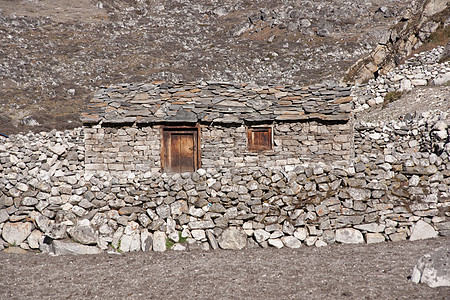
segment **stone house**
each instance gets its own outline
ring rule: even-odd
[[[126,84],[104,87],[98,90],[82,115],[85,141],[85,168],[87,172],[105,171],[112,173],[160,172],[177,173],[194,171],[200,168],[232,169],[260,167],[273,167],[320,161],[331,162],[351,159],[353,155],[352,121],[350,87],[317,85],[306,87],[274,86],[259,86],[252,84],[237,84],[213,82],[189,83],[175,83],[158,81],[147,84]]]

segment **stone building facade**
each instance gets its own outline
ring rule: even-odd
[[[83,116],[86,152],[85,167],[88,172],[102,171],[116,173],[157,172],[161,171],[172,173],[191,171],[202,168],[232,169],[254,167],[280,167],[308,162],[349,160],[353,155],[351,102],[350,87],[345,87],[318,85],[307,87],[265,86],[223,83],[178,83],[154,82],[150,84],[127,84],[103,88],[96,93]]]

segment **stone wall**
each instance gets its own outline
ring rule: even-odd
[[[357,123],[355,127],[355,159],[345,163],[287,163],[282,166],[219,168],[201,168],[195,172],[170,175],[151,170],[123,173],[119,176],[100,170],[94,174],[84,171],[84,139],[82,130],[11,136],[0,144],[0,198],[0,247],[19,246],[25,249],[35,249],[57,253],[97,253],[102,251],[121,252],[147,250],[164,251],[169,247],[176,250],[191,249],[240,249],[246,247],[278,247],[323,246],[335,243],[372,243],[386,241],[411,240],[449,234],[450,145],[448,140],[439,140],[440,146],[434,148],[432,137],[443,131],[448,135],[448,126],[436,126],[436,119],[419,118],[410,120],[409,127],[397,122],[382,124]],[[128,137],[127,129],[98,128],[117,133],[117,137]],[[144,144],[140,151],[153,151],[159,155],[159,149]],[[99,131],[85,134],[103,134]]]
[[[84,128],[84,132],[86,147],[85,166],[87,172],[108,171],[115,173],[121,173],[156,171],[160,170],[161,163],[160,161],[161,141],[160,126],[136,128],[137,127],[106,127],[94,126]]]
[[[327,161],[348,160],[353,156],[352,137],[352,122],[346,122],[337,123],[322,121],[309,121],[305,122],[275,123],[273,127],[273,135],[274,145],[272,151],[256,152],[250,152],[247,148],[247,127],[243,125],[228,125],[221,124],[202,125],[201,130],[201,167],[206,168],[220,168],[270,167],[290,165],[313,161]],[[85,165],[88,172],[108,171],[114,174],[124,173],[124,174],[144,172],[159,172],[161,167],[160,157],[161,145],[161,125],[136,127],[102,127],[98,125],[91,127],[85,127],[84,132],[86,147]]]
[[[390,72],[375,79],[371,79],[367,84],[353,86],[353,95],[355,107],[353,111],[357,112],[362,111],[374,106],[383,104],[388,93],[398,92],[399,93],[405,93],[411,91],[413,88],[431,85],[446,85],[450,80],[450,61],[448,61],[448,57],[450,49],[450,44],[445,47],[439,46],[432,50],[423,52],[415,55],[409,59],[402,65],[394,69]]]

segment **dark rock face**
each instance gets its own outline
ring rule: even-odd
[[[402,63],[402,61],[413,53],[423,45],[432,42],[438,42],[443,43],[448,42],[448,31],[450,7],[448,1],[444,0],[431,0],[429,1],[416,1],[412,2],[411,10],[404,12],[398,23],[387,31],[382,37],[371,53],[362,57],[349,69],[343,80],[360,83],[379,76],[386,74]],[[391,14],[386,7],[382,7],[374,14],[387,16]],[[440,30],[446,38],[432,37],[432,34]]]
[[[0,78],[0,125],[4,134],[29,130],[40,131],[54,128],[63,129],[80,125],[78,118],[84,104],[99,86],[124,82],[147,82],[158,79],[191,81],[208,80],[236,82],[254,82],[260,84],[290,84],[303,85],[319,82],[337,82],[348,67],[362,55],[369,54],[386,30],[397,21],[396,16],[388,17],[386,10],[382,18],[373,18],[381,5],[396,13],[411,1],[402,0],[390,1],[308,1],[303,3],[265,0],[256,2],[236,1],[172,1],[160,0],[140,2],[105,0],[99,5],[83,0],[76,7],[73,3],[42,1],[38,3],[19,4],[15,1],[1,1],[0,24],[0,48],[2,59]]]

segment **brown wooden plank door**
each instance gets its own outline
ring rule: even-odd
[[[164,132],[164,139],[163,162],[163,171],[166,172],[173,173],[192,172],[196,170],[198,165],[198,154],[197,135],[197,131],[191,130],[182,131],[180,130],[168,130]]]
[[[190,172],[195,171],[195,155],[196,153],[195,148],[194,133],[171,133],[171,168],[172,172]]]

